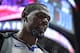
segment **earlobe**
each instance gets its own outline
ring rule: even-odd
[[[25,25],[27,22],[28,21],[24,21]]]

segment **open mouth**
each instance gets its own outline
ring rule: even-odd
[[[41,33],[44,33],[46,29],[47,28],[43,26],[39,26],[39,30],[37,30]]]

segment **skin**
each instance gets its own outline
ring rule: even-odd
[[[44,33],[46,30],[50,20],[50,16],[42,12],[35,12],[37,13],[30,14],[28,18],[27,17],[27,22],[26,19],[23,23],[23,27],[20,33],[19,34],[19,38],[24,41],[26,45],[28,44],[30,46],[34,45],[35,43],[36,45],[36,40],[37,38],[33,36],[32,35],[30,31],[34,29],[40,33],[38,34],[44,34]]]

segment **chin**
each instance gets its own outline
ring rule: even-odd
[[[45,33],[43,32],[40,34],[43,35]]]
[[[44,35],[44,33],[40,33],[40,36],[43,37]]]

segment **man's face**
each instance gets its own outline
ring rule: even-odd
[[[40,34],[44,34],[45,31],[48,25],[49,22],[50,21],[50,16],[48,16],[48,15],[42,12],[38,12],[31,15],[30,18],[28,18],[28,20],[29,22],[28,22],[29,23],[29,28],[31,30],[35,29],[38,33],[40,33]],[[30,19],[31,18],[31,19]]]

